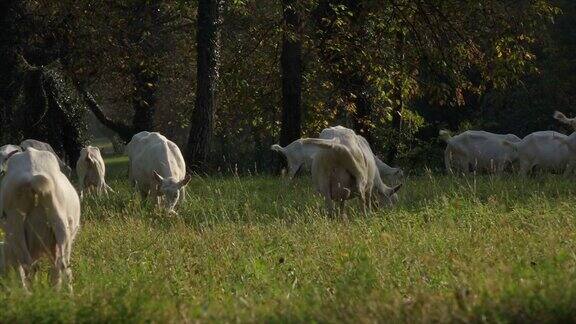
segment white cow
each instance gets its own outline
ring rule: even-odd
[[[568,174],[572,173],[574,169],[576,160],[566,143],[568,136],[554,131],[539,131],[528,135],[521,142],[513,142],[506,140],[503,141],[504,144],[511,147],[517,152],[520,165],[520,173],[526,175],[535,168],[545,171],[549,171],[564,172]]]
[[[26,152],[14,154],[9,160],[7,171],[0,188],[0,224],[5,234],[4,253],[6,270],[13,267],[19,274],[24,288],[28,289],[28,282],[34,272],[35,264],[42,256],[46,255],[50,258],[52,267],[51,277],[54,284],[60,288],[63,273],[70,290],[71,288],[72,272],[70,266],[70,260],[72,245],[80,224],[80,203],[79,198],[74,188],[67,178],[60,170],[58,162],[54,154],[29,147]]]
[[[397,201],[396,193],[401,185],[391,188],[385,185],[381,179],[370,147],[365,145],[351,129],[341,128],[323,136],[334,136],[330,139],[304,139],[303,144],[312,145],[322,148],[314,156],[312,168],[312,178],[317,190],[324,196],[327,209],[331,215],[334,210],[334,201],[339,202],[339,214],[344,213],[344,202],[356,195],[361,198],[364,213],[371,208],[373,195],[377,198],[379,203],[390,205]]]
[[[404,179],[404,174],[402,169],[397,167],[391,167],[382,161],[375,155],[374,156],[375,162],[379,172],[381,178],[383,182],[389,185],[400,184]]]
[[[373,155],[374,159],[382,181],[383,181],[387,184],[398,184],[402,181],[404,176],[403,171],[399,168],[390,167],[385,163],[378,158],[374,153]],[[326,128],[320,133],[319,138],[324,139],[329,139],[334,138],[337,134],[342,133],[347,133],[351,132],[355,134],[353,130],[340,125]],[[356,134],[360,143],[366,147],[372,152],[372,151],[368,142],[363,136]]]
[[[142,132],[134,135],[133,139],[127,146],[127,151],[130,162],[130,171],[131,177],[140,193],[145,199],[150,193],[159,203],[162,199],[169,212],[174,212],[174,209],[182,196],[183,200],[185,196],[185,187],[190,180],[190,176],[186,174],[186,168],[184,159],[177,145],[172,142],[158,132]]]
[[[471,170],[492,173],[501,173],[505,170],[506,166],[510,165],[516,160],[517,156],[516,151],[509,146],[502,144],[505,140],[511,143],[516,143],[522,140],[514,134],[496,134],[483,131],[466,131],[456,136],[452,137],[448,131],[440,130],[440,136],[447,144],[445,151],[445,165],[447,172],[452,173],[454,169],[467,174]]]
[[[130,142],[126,144],[125,149],[125,153],[128,157],[133,156],[139,156],[145,151],[147,147],[151,145],[158,140],[158,136],[149,136],[152,134],[156,134],[162,136],[158,133],[156,133],[145,131],[141,131],[133,136]],[[128,175],[129,181],[132,186],[136,186],[136,182],[133,176],[132,171],[132,160],[129,159],[128,171]]]
[[[272,145],[271,149],[282,154],[286,157],[288,168],[288,177],[291,181],[298,171],[303,168],[305,170],[310,170],[312,165],[313,155],[318,151],[318,147],[310,145],[304,145],[302,142],[302,138],[294,141],[287,146],[283,147],[277,144]]]
[[[19,152],[23,151],[22,150],[19,146],[15,145],[8,144],[1,147],[0,148],[0,173],[6,172],[5,171],[6,167],[6,163],[9,157],[13,154]]]
[[[46,151],[50,152],[55,155],[56,158],[60,167],[61,171],[69,177],[71,176],[71,168],[63,161],[59,157],[51,146],[50,144],[36,140],[32,139],[26,139],[20,143],[21,149],[26,150],[31,147],[37,150]]]
[[[377,155],[373,154],[375,161],[377,167],[381,178],[384,183],[389,185],[398,184],[402,182],[404,178],[404,174],[402,169],[395,167],[391,167],[379,159]],[[359,139],[365,146],[369,148],[370,146],[367,140],[361,135],[357,135]]]
[[[105,183],[105,164],[98,147],[88,146],[81,150],[79,159],[76,164],[76,170],[79,182],[80,193],[80,197],[83,198],[85,188],[87,191],[94,191],[98,194],[105,193],[112,189]]]
[[[314,145],[305,145],[302,143],[303,139],[298,139],[283,148],[277,144],[271,145],[271,150],[278,152],[284,155],[286,158],[288,166],[288,176],[289,180],[293,179],[299,170],[306,170],[310,172],[314,155],[320,149]],[[374,158],[382,180],[383,181],[388,184],[398,184],[404,179],[403,171],[399,168],[394,168],[389,166],[374,155]],[[320,135],[319,139],[329,139],[333,138],[334,131],[351,130],[342,126],[334,126],[323,130]],[[365,145],[370,146],[364,137],[357,135],[361,141],[365,141]]]

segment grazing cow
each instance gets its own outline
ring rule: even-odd
[[[452,137],[448,131],[440,130],[440,136],[447,144],[445,151],[445,165],[447,172],[452,173],[454,169],[464,173],[475,171],[493,173],[501,173],[505,170],[506,166],[510,165],[516,160],[517,156],[516,151],[509,146],[503,144],[503,140],[512,143],[517,143],[522,140],[514,134],[496,134],[483,131],[466,131],[456,136]]]
[[[375,162],[380,175],[381,180],[388,185],[393,185],[401,183],[404,179],[404,175],[402,169],[394,167],[391,167],[382,161],[374,153]],[[370,148],[368,141],[361,135],[357,135],[364,146]]]
[[[382,161],[375,155],[374,156],[375,162],[377,166],[380,176],[383,182],[388,185],[393,185],[401,183],[404,179],[404,174],[402,169],[395,167],[391,167]]]
[[[79,158],[76,165],[76,170],[79,182],[80,196],[82,199],[84,194],[84,189],[89,191],[94,191],[98,194],[105,193],[112,189],[105,183],[105,164],[98,147],[88,146],[81,150]]]
[[[0,148],[0,173],[6,172],[5,171],[6,167],[6,163],[9,157],[15,153],[20,152],[23,150],[19,147],[20,146],[8,144],[1,147]]]
[[[129,156],[131,177],[140,193],[145,199],[150,193],[158,204],[162,199],[169,212],[174,213],[174,209],[180,198],[184,199],[185,195],[185,187],[190,180],[190,176],[186,174],[186,168],[184,160],[178,146],[159,133],[155,132],[142,132],[134,135],[133,139],[127,146],[127,152]]]
[[[555,111],[553,115],[553,119],[554,118],[561,122],[570,126],[574,129],[576,129],[576,118],[567,118],[562,112],[556,111]]]
[[[310,170],[314,154],[319,150],[316,146],[308,145],[304,145],[302,142],[302,138],[294,141],[287,146],[283,147],[277,144],[271,145],[271,150],[278,152],[284,155],[287,161],[288,169],[288,176],[289,180],[292,180],[300,169]]]
[[[402,182],[404,176],[403,171],[399,168],[390,167],[385,163],[378,158],[374,153],[373,156],[381,179],[384,183],[389,184],[398,184]],[[332,139],[340,133],[356,133],[350,129],[340,125],[331,127],[326,128],[320,133],[319,138],[324,139]],[[368,142],[364,137],[360,135],[356,135],[359,141],[363,146],[368,148],[372,153],[372,151]]]
[[[60,158],[55,152],[51,145],[47,143],[32,139],[27,139],[20,143],[21,149],[26,150],[31,147],[37,150],[46,151],[50,152],[55,155],[56,158],[60,167],[61,171],[69,177],[71,176],[71,168],[62,160]]]
[[[364,213],[371,208],[373,195],[377,198],[378,202],[387,205],[391,205],[397,201],[396,193],[401,185],[391,188],[385,185],[381,180],[371,148],[365,145],[351,129],[341,128],[323,136],[334,136],[330,139],[304,139],[303,144],[312,145],[322,148],[314,156],[312,167],[312,178],[317,190],[324,196],[327,209],[331,215],[334,210],[334,201],[339,202],[339,214],[343,214],[345,201],[357,195],[361,200]]]
[[[544,171],[549,171],[564,172],[568,174],[572,173],[575,165],[575,157],[570,150],[566,142],[569,136],[553,131],[539,131],[528,135],[524,139],[519,142],[512,142],[508,140],[503,141],[504,144],[512,148],[517,152],[518,160],[520,164],[520,173],[525,175],[537,168]]]
[[[151,133],[147,131],[143,131],[133,135],[133,136],[130,142],[126,144],[125,148],[125,152],[128,157],[133,156],[139,155],[141,150],[147,146],[145,142],[146,140],[152,138],[149,136]],[[136,185],[135,180],[132,174],[132,160],[129,160],[128,171],[128,176],[130,184],[134,187]]]
[[[7,171],[0,188],[0,224],[5,234],[4,253],[4,264],[6,269],[14,268],[19,274],[24,288],[28,289],[29,279],[33,276],[35,269],[35,264],[42,256],[46,255],[51,259],[52,271],[51,276],[53,284],[60,288],[63,274],[70,290],[72,277],[70,266],[70,260],[72,244],[79,228],[80,218],[80,203],[78,195],[66,176],[60,170],[58,162],[54,154],[29,147],[25,152],[16,154],[9,159]]]
[[[303,139],[299,139],[294,141],[285,147],[275,144],[271,146],[272,150],[283,154],[286,158],[288,166],[288,177],[291,181],[300,170],[311,170],[312,162],[315,154],[320,149],[316,146],[312,145],[304,145],[302,142]],[[384,182],[388,184],[396,184],[401,182],[403,178],[403,171],[399,168],[394,168],[389,166],[374,155],[374,158],[381,177]],[[320,135],[319,139],[329,139],[333,138],[335,132],[346,130],[353,131],[343,126],[334,126],[323,130]],[[365,138],[359,135],[357,135],[361,141],[365,142],[365,145],[369,146],[369,145]]]

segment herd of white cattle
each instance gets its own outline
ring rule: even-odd
[[[60,159],[49,144],[30,139],[24,141],[19,145],[7,145],[0,147],[0,168],[3,175],[0,187],[0,224],[5,236],[5,240],[0,247],[0,272],[7,273],[9,269],[14,269],[19,275],[23,287],[28,290],[30,281],[36,270],[36,263],[42,256],[48,256],[52,265],[51,277],[54,285],[60,287],[63,279],[71,290],[71,279],[70,258],[72,246],[80,224],[80,200],[85,193],[106,194],[112,190],[105,180],[105,164],[98,147],[88,146],[82,149],[76,165],[76,171],[78,178],[78,192],[69,180],[71,176],[71,168]],[[184,160],[178,147],[159,133],[151,132],[142,132],[135,135],[127,146],[127,152],[129,159],[129,182],[145,197],[152,196],[155,203],[164,205],[169,213],[173,213],[178,201],[185,196],[184,188],[191,178],[187,174]]]
[[[36,263],[42,256],[48,256],[52,266],[51,279],[58,288],[64,279],[71,291],[70,257],[72,246],[80,224],[80,202],[85,193],[106,194],[114,190],[105,182],[106,168],[98,147],[88,146],[82,149],[75,167],[78,179],[78,191],[70,182],[71,168],[57,155],[49,144],[29,139],[17,145],[0,146],[0,170],[2,177],[0,188],[0,227],[5,235],[5,241],[0,246],[0,272],[5,273],[12,268],[18,273],[23,287],[27,290],[37,267]],[[358,196],[364,213],[378,206],[391,206],[398,200],[397,193],[404,179],[403,170],[388,166],[374,154],[367,140],[350,129],[340,126],[323,129],[318,138],[301,138],[284,147],[276,144],[270,148],[286,157],[290,181],[301,170],[311,171],[314,188],[324,197],[328,214],[344,215],[345,201]],[[576,132],[569,136],[553,131],[535,132],[522,139],[514,135],[503,135],[480,131],[467,131],[453,137],[446,131],[441,131],[440,136],[447,144],[445,152],[445,165],[448,172],[477,172],[500,173],[509,168],[518,169],[521,174],[527,174],[535,168],[571,173],[576,165]],[[185,188],[191,178],[187,173],[184,159],[178,146],[159,133],[143,131],[135,135],[125,148],[129,159],[128,176],[130,184],[144,199],[151,198],[155,205],[163,207],[169,214],[174,214],[179,201],[186,198]],[[571,119],[556,111],[553,118],[576,129],[576,118]]]
[[[467,131],[453,137],[446,131],[440,131],[440,136],[447,144],[445,152],[445,167],[448,172],[482,172],[499,174],[507,170],[516,171],[523,175],[527,175],[535,170],[568,174],[574,173],[576,165],[576,131],[569,136],[553,131],[540,131],[529,134],[522,139],[512,134],[501,135],[482,131]],[[576,129],[576,118],[567,118],[562,112],[555,112],[553,118]]]

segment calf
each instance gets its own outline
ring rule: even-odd
[[[79,228],[80,218],[80,203],[79,198],[74,188],[67,178],[60,170],[58,162],[54,154],[29,147],[25,152],[16,154],[9,159],[7,171],[0,187],[0,211],[1,219],[0,224],[5,234],[4,253],[4,265],[6,269],[13,268],[19,273],[23,287],[28,290],[29,281],[34,271],[34,265],[42,256],[47,255],[51,261],[52,271],[51,275],[52,281],[56,286],[60,288],[63,274],[70,289],[71,289],[72,272],[70,268],[70,260],[72,244]]]
[[[105,183],[105,164],[98,147],[88,146],[81,150],[79,159],[76,164],[76,170],[79,182],[80,193],[80,197],[83,198],[84,190],[90,191],[94,191],[98,194],[105,193],[112,189]]]
[[[185,187],[190,180],[190,176],[186,174],[186,169],[185,162],[177,145],[159,133],[155,132],[143,132],[135,135],[132,141],[127,146],[127,151],[129,155],[131,175],[136,187],[145,199],[149,195],[155,198],[157,203],[163,201],[165,206],[169,212],[175,213],[174,210],[181,197],[185,198]]]

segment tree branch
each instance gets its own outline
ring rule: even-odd
[[[114,121],[106,116],[101,108],[92,95],[88,91],[83,89],[81,92],[89,108],[99,121],[105,126],[113,131],[118,134],[121,139],[126,143],[130,141],[135,132],[133,128],[125,124],[118,121]]]

